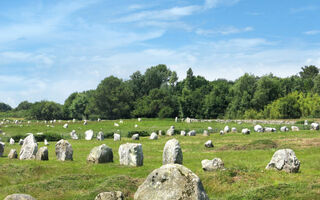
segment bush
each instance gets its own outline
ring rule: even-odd
[[[135,134],[139,134],[140,137],[146,137],[151,135],[147,132],[145,131],[129,131],[127,135],[128,138],[130,138]]]
[[[38,135],[34,135],[35,138],[37,142],[45,141],[43,140],[46,139],[48,140],[46,141],[58,141],[62,139],[64,139],[64,137],[62,135],[54,133],[50,133],[48,134]],[[21,139],[23,139],[27,137],[27,135],[16,135],[11,137],[12,138],[17,142]],[[8,137],[8,143],[9,141],[10,137],[9,139]]]
[[[108,133],[104,133],[104,138],[113,138],[114,134],[114,132],[110,132]]]

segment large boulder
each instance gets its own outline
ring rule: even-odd
[[[132,136],[132,140],[139,140],[139,134],[135,134],[133,135]]]
[[[213,158],[215,159],[211,160],[206,159],[201,161],[202,167],[203,170],[206,171],[210,171],[221,170],[225,169],[224,166],[224,165],[223,161],[219,158]]]
[[[49,160],[48,155],[48,148],[46,147],[41,147],[38,151],[36,155],[36,160]]]
[[[317,123],[311,123],[311,130],[319,130],[319,124]]]
[[[149,138],[149,139],[153,140],[157,140],[158,139],[158,135],[154,132],[152,132]]]
[[[176,164],[168,164],[164,165],[150,173],[142,185],[140,185],[134,196],[134,200],[207,200],[209,199],[205,191],[201,181],[199,177],[190,170],[182,165]]]
[[[21,148],[20,153],[20,160],[23,160],[34,159],[38,150],[38,145],[33,134],[29,134],[24,140],[24,142]]]
[[[90,129],[90,130],[85,131],[85,140],[92,140],[93,134],[94,133],[93,130]]]
[[[120,166],[121,165],[138,166],[142,166],[143,164],[143,154],[142,145],[137,143],[128,143],[120,145],[118,153],[119,153]]]
[[[176,127],[172,126],[167,130],[166,135],[171,136],[175,135],[174,134],[175,128]]]
[[[172,140],[167,141],[164,147],[163,154],[163,165],[168,164],[182,164],[183,160],[183,156],[181,148],[178,140],[174,139],[170,139]]]
[[[260,125],[255,125],[254,127],[254,131],[257,132],[264,132],[264,130],[262,126]]]
[[[57,159],[58,160],[62,161],[69,160],[73,161],[73,152],[72,145],[66,140],[61,139],[61,140],[56,143],[55,147],[55,151]]]
[[[0,143],[0,157],[2,157],[4,151],[5,145],[5,143],[1,142]]]
[[[97,140],[102,141],[104,140],[104,133],[101,131],[99,131],[97,136]]]
[[[242,131],[242,135],[243,134],[247,135],[250,134],[250,130],[251,129],[246,128],[242,129],[241,133]]]
[[[282,170],[291,173],[295,173],[299,171],[300,166],[300,162],[297,158],[293,150],[289,149],[282,149],[275,152],[271,160],[266,167],[266,169],[273,169]]]
[[[102,163],[113,162],[113,152],[111,148],[104,144],[101,145],[93,148],[87,158],[87,162],[98,164],[98,163]]]
[[[103,192],[99,194],[95,197],[95,200],[124,200],[124,196],[122,192],[118,191],[113,191],[111,192]]]
[[[114,133],[114,141],[120,141],[121,139],[121,135],[116,133]]]
[[[13,194],[8,196],[3,200],[37,200],[31,196],[27,194]]]
[[[300,130],[299,127],[295,126],[291,126],[291,130],[295,132],[298,132]]]
[[[16,149],[11,149],[8,155],[8,158],[11,159],[17,159],[18,157],[18,155]]]
[[[207,148],[213,148],[214,146],[211,140],[209,140],[203,145]]]

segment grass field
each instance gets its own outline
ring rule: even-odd
[[[129,138],[125,137],[128,131],[136,130],[149,132],[161,130],[165,131],[173,124],[177,130],[196,130],[199,134],[193,137],[173,136],[178,139],[183,151],[183,164],[199,176],[210,199],[320,199],[320,131],[301,130],[300,132],[254,133],[252,124],[241,124],[229,123],[229,127],[236,127],[240,133],[241,128],[248,127],[252,131],[250,135],[243,135],[239,133],[230,133],[223,135],[214,133],[207,137],[202,136],[202,132],[210,125],[216,133],[226,125],[214,122],[201,122],[188,124],[180,122],[176,123],[171,119],[160,120],[156,119],[144,119],[140,122],[133,120],[126,120],[118,127],[113,126],[115,121],[90,122],[85,126],[80,122],[74,123],[70,122],[67,130],[62,127],[65,122],[54,124],[54,127],[47,127],[47,124],[33,122],[28,126],[25,122],[23,126],[12,124],[0,127],[7,135],[1,137],[4,142],[13,135],[42,132],[46,134],[59,134],[68,139],[74,150],[73,161],[61,162],[56,160],[54,152],[54,141],[50,142],[49,151],[49,161],[40,161],[30,160],[26,161],[10,160],[6,157],[10,150],[15,147],[19,153],[21,147],[17,144],[11,146],[6,142],[4,156],[0,158],[0,200],[11,193],[27,193],[38,199],[72,199],[93,200],[98,193],[105,191],[119,190],[125,193],[126,199],[133,199],[134,193],[150,172],[162,165],[162,153],[165,142],[173,137],[162,136],[157,140],[150,140],[146,137],[142,137],[139,141],[133,141]],[[268,172],[265,168],[275,151],[282,148],[290,148],[294,150],[301,164],[299,173],[292,174],[272,170]],[[144,166],[138,167],[119,166],[118,149],[120,145],[128,142],[137,142],[142,144],[144,156]],[[113,149],[114,157],[114,163],[102,164],[87,164],[86,159],[91,149],[101,144],[106,144]],[[106,133],[119,132],[123,137],[121,141],[115,143],[113,139],[85,141],[83,132],[91,128],[96,133],[101,130]],[[201,160],[215,158],[220,158],[225,162],[226,171],[204,172],[201,167]],[[81,136],[81,140],[70,140],[69,133],[74,129]],[[204,147],[204,143],[209,139],[213,140],[214,148],[208,149]],[[279,130],[280,125],[269,125]],[[44,146],[43,141],[39,141],[39,147]],[[138,124],[138,128],[134,128],[134,124]],[[307,128],[300,125],[301,129]]]

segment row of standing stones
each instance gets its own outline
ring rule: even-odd
[[[182,149],[177,139],[170,139],[165,144],[163,152],[163,166],[150,173],[142,185],[140,185],[133,198],[137,200],[147,200],[151,199],[155,200],[166,199],[193,199],[204,200],[209,199],[206,193],[199,177],[190,170],[182,165],[183,161]],[[275,152],[271,160],[265,168],[270,169],[282,170],[286,172],[293,173],[299,171],[300,163],[292,149],[282,149]],[[142,145],[138,143],[126,143],[119,146],[119,157],[120,165],[139,166],[143,166],[143,154]],[[24,139],[20,154],[20,160],[32,159],[43,160],[48,160],[48,151],[47,147],[41,147],[38,152],[38,145],[33,135],[31,134]],[[113,162],[113,152],[111,148],[104,144],[93,148],[87,158],[87,162],[92,163],[104,163]],[[73,150],[71,144],[66,140],[59,140],[55,146],[55,152],[58,160],[64,161],[67,160],[73,160]],[[219,158],[215,158],[212,160],[201,160],[203,171],[225,170],[223,161]],[[115,200],[124,199],[124,195],[119,191],[104,192],[97,195],[95,200]],[[29,195],[21,194],[14,194],[6,197],[4,200],[35,199]],[[205,146],[209,148],[213,147],[212,141],[210,140],[205,143]],[[14,154],[13,158],[17,158],[18,154],[10,151],[9,155]],[[169,128],[174,130],[174,127]]]

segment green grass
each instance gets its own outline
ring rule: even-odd
[[[69,123],[68,130],[62,127],[65,122],[55,124],[54,129],[44,124],[38,124],[34,122],[29,126],[24,123],[22,127],[13,124],[1,127],[2,131],[6,133],[6,137],[2,137],[4,141],[14,135],[20,135],[30,132],[34,133],[41,132],[45,134],[58,134],[67,138],[72,145],[74,152],[74,161],[60,162],[56,160],[54,152],[54,141],[50,142],[49,151],[49,161],[30,161],[10,160],[6,157],[12,147],[19,151],[21,147],[17,144],[13,145],[6,144],[4,156],[0,158],[0,200],[11,193],[27,193],[39,199],[93,199],[99,192],[118,190],[123,191],[127,199],[133,199],[134,193],[150,172],[162,165],[162,153],[165,142],[173,137],[162,136],[157,140],[150,140],[146,137],[141,137],[139,141],[133,141],[129,138],[125,137],[119,142],[115,142],[111,139],[86,141],[82,139],[77,141],[69,139],[69,132],[74,129],[84,138],[84,130],[93,129],[95,133],[101,130],[106,133],[118,131],[124,136],[130,131],[145,131],[149,133],[160,130],[164,132],[173,124],[177,130],[195,130],[200,133],[194,137],[172,136],[179,140],[183,151],[183,164],[199,176],[210,199],[317,199],[320,195],[320,132],[303,130],[299,132],[275,133],[253,133],[253,124],[241,124],[229,123],[229,127],[236,127],[240,133],[241,128],[248,127],[252,131],[250,135],[243,135],[239,133],[231,133],[223,135],[214,132],[208,137],[202,136],[203,130],[210,126],[217,132],[227,124],[211,123],[176,123],[171,119],[160,120],[156,119],[144,119],[140,122],[133,120],[124,120],[124,124],[120,124],[120,127],[114,127],[113,123],[118,121],[89,122],[86,127],[80,123]],[[296,174],[290,174],[283,172],[264,170],[276,150],[281,148],[289,148],[293,149],[301,163],[300,172]],[[131,167],[119,165],[118,147],[125,142],[138,142],[143,145],[144,163],[143,167]],[[106,144],[112,148],[114,153],[114,163],[102,164],[95,165],[86,163],[86,158],[92,148],[101,144]],[[215,158],[220,158],[225,162],[226,171],[204,172],[201,167],[201,160]],[[204,148],[204,142],[210,139],[214,142],[215,147],[211,149]],[[43,146],[43,142],[39,140],[39,147]],[[280,125],[274,125],[277,129],[279,130]],[[140,126],[134,129],[135,124]]]

